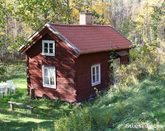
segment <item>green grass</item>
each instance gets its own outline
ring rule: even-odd
[[[136,85],[128,87],[119,87],[110,89],[108,92],[101,95],[93,101],[83,103],[83,105],[73,104],[67,104],[69,103],[58,101],[60,100],[53,101],[45,99],[38,99],[32,100],[27,96],[26,83],[26,77],[25,64],[22,62],[17,62],[13,64],[8,64],[7,69],[6,75],[0,76],[0,80],[3,81],[10,79],[12,79],[17,86],[17,90],[16,94],[10,95],[0,99],[0,130],[6,131],[11,130],[24,131],[37,130],[46,130],[50,131],[54,130],[59,131],[88,131],[92,130],[97,131],[125,130],[123,131],[146,130],[165,130],[165,87],[165,73],[163,73],[164,67],[162,67],[161,75],[145,79]],[[24,109],[17,109],[13,112],[9,109],[8,100],[15,101],[24,103],[29,104],[35,107],[34,111],[32,114],[28,111]]]
[[[155,126],[160,126],[161,130],[165,129],[164,124],[165,126],[165,87],[164,89],[165,83],[165,79],[163,78],[157,78],[155,77],[150,79],[146,79],[137,85],[132,87],[128,87],[113,91],[108,94],[101,99],[96,106],[98,108],[103,108],[102,112],[105,108],[109,108],[111,111],[112,116],[112,120],[111,122],[117,130],[118,129],[123,129],[127,130],[126,125],[133,125],[138,126],[138,125],[147,127],[143,129],[145,129],[150,128],[146,125]],[[151,128],[154,129],[154,127]],[[159,129],[158,127],[156,128]]]
[[[8,96],[4,96],[3,98],[0,98],[0,129],[4,131],[13,130],[21,130],[19,131],[25,130],[29,131],[30,130],[40,130],[40,129],[53,130],[54,128],[54,123],[53,121],[58,118],[62,115],[67,115],[68,112],[72,109],[72,105],[70,105],[67,103],[62,102],[58,101],[52,101],[44,99],[32,100],[27,95],[26,72],[25,67],[26,69],[26,66],[24,62],[17,62],[13,63],[5,63],[6,68],[6,72],[2,75],[0,75],[0,81],[3,82],[10,79],[14,81],[14,83],[17,87],[17,89],[16,94],[12,94]],[[13,101],[20,102],[32,105],[35,109],[34,108],[34,113],[32,114],[28,111],[24,109],[16,109],[13,113],[9,108],[8,100],[9,101]]]

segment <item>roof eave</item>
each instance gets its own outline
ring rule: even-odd
[[[44,25],[43,27],[34,33],[27,39],[26,43],[25,43],[20,47],[19,52],[21,52],[23,55],[27,50],[30,45],[31,45],[34,38],[38,36],[36,35],[39,35],[39,31],[40,32],[47,26]]]
[[[114,48],[105,50],[97,51],[87,52],[83,52],[79,55],[92,54],[90,53],[95,53],[108,52],[113,51],[124,50],[131,49],[133,47],[131,46],[124,48]]]

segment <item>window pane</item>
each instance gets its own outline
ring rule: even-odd
[[[54,77],[50,77],[50,85],[54,85]]]
[[[98,76],[99,72],[99,68],[100,67],[96,66],[96,73]]]
[[[48,53],[48,48],[44,48],[44,53]]]
[[[47,77],[48,77],[48,69],[46,67],[44,70],[44,76]]]
[[[44,48],[48,48],[48,43],[44,43]]]
[[[95,75],[93,75],[92,78],[92,83],[95,83],[96,82],[95,77]]]
[[[97,74],[96,77],[96,82],[99,82],[99,74]]]
[[[53,43],[49,43],[49,48],[53,49]]]
[[[53,49],[49,49],[49,53],[53,53]]]
[[[99,82],[99,66],[96,66],[96,82]]]
[[[53,70],[49,70],[49,77],[52,78],[53,77],[54,79],[54,74]]]
[[[54,75],[55,70],[53,69],[55,68],[49,68],[49,72],[51,76]]]
[[[92,75],[95,75],[95,67],[93,67],[92,70]]]
[[[54,83],[55,75],[55,70],[52,68],[50,68],[49,71],[50,84],[50,85],[54,85],[55,81]]]
[[[49,78],[48,77],[44,77],[44,84],[49,85]]]

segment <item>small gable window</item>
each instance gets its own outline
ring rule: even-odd
[[[43,87],[56,88],[56,74],[55,67],[51,66],[44,66],[43,64],[42,68],[42,72],[43,82]]]
[[[91,68],[91,82],[92,86],[93,86],[97,85],[101,83],[101,73],[100,64],[95,64],[97,65],[92,65]]]
[[[55,54],[55,42],[51,40],[43,40],[42,43],[42,54],[48,56],[54,56]]]

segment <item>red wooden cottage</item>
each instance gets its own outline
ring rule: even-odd
[[[95,91],[94,88],[103,89],[107,88],[110,81],[109,76],[110,72],[109,67],[109,55],[111,51],[116,52],[119,56],[121,63],[128,63],[129,55],[128,57],[128,52],[132,43],[129,41],[119,33],[111,26],[93,25],[90,24],[91,20],[91,16],[88,12],[80,15],[80,25],[67,25],[47,24],[41,29],[31,36],[28,41],[28,44],[24,45],[20,50],[22,53],[26,54],[27,58],[27,73],[28,93],[37,97],[41,97],[46,96],[52,99],[56,99],[58,98],[62,100],[72,102],[81,101],[86,99],[93,95]]]

